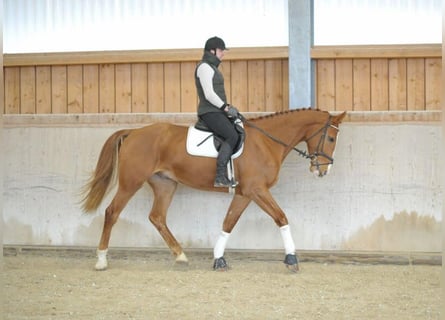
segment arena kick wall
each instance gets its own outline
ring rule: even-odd
[[[442,147],[440,99],[440,46],[402,46],[400,50],[395,47],[374,47],[375,51],[361,47],[314,48],[312,54],[316,63],[317,107],[331,112],[350,111],[342,126],[333,168],[329,176],[316,180],[308,171],[309,163],[295,154],[289,155],[282,168],[279,183],[271,190],[288,216],[298,250],[330,250],[394,252],[441,252],[440,232],[443,188],[439,170],[440,151]],[[70,55],[76,61],[44,54],[32,58],[27,55],[5,56],[5,107],[3,120],[4,184],[3,210],[4,224],[3,245],[97,246],[103,222],[103,213],[111,194],[95,215],[83,215],[79,206],[79,191],[93,169],[104,141],[115,130],[163,121],[186,125],[194,123],[196,99],[193,86],[186,79],[200,55],[198,51],[192,53],[195,60],[189,61],[190,51],[183,52],[140,53],[102,56],[93,53]],[[232,101],[248,116],[288,109],[287,66],[286,48],[258,50],[260,56],[247,57],[247,51],[233,49],[224,69]],[[178,190],[169,212],[169,225],[185,248],[212,248],[232,196],[193,190],[182,185]],[[144,186],[130,202],[113,231],[111,247],[166,247],[147,217],[152,201],[150,189]],[[283,249],[280,234],[274,222],[253,203],[247,210],[232,234],[228,247],[239,249]]]

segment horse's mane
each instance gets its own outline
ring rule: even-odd
[[[255,117],[248,120],[254,121],[264,119],[272,118],[290,114],[293,113],[311,111],[315,111],[324,113],[328,113],[327,112],[317,108],[304,108],[300,109],[296,109],[281,111],[276,112],[271,114]]]

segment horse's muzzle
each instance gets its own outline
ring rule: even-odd
[[[320,178],[325,176],[326,174],[327,176],[327,171],[322,171],[315,169],[316,170],[311,170],[312,174],[313,172],[314,177],[316,177]]]
[[[317,177],[323,177],[329,173],[331,165],[329,165],[323,164],[325,165],[315,164],[311,163],[310,170],[316,178]]]
[[[324,161],[320,163],[320,158],[318,155],[314,155],[311,159],[310,164],[311,162],[310,171],[317,177],[322,177],[328,174],[333,163],[333,158],[330,157],[324,154],[320,154],[321,158],[326,161]]]

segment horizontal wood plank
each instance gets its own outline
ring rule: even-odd
[[[359,45],[337,46],[314,46],[311,50],[311,57],[314,59],[327,59],[334,58],[338,59],[343,58],[407,58],[426,57],[442,57],[442,48],[441,44],[410,44],[408,45]]]
[[[120,128],[138,127],[147,125],[152,123],[163,122],[173,123],[181,125],[189,125],[196,122],[197,116],[195,112],[186,113],[181,112],[179,113],[136,113],[118,114],[114,113],[98,114],[30,114],[20,115],[8,114],[3,115],[3,123],[5,127],[41,126],[45,127],[93,126],[116,126]],[[382,111],[378,112],[368,111],[348,111],[346,116],[344,122],[360,123],[403,122],[430,123],[436,125],[440,125],[442,118],[442,111]],[[272,112],[246,112],[242,114],[248,119],[268,115]],[[330,112],[337,115],[340,112]]]
[[[4,54],[4,66],[22,66],[45,65],[98,64],[127,63],[142,63],[171,62],[184,62],[197,61],[201,60],[203,53],[203,49],[161,49],[159,50],[142,50],[120,51],[84,52],[66,52],[42,53]],[[224,60],[246,60],[269,59],[277,59],[288,58],[288,47],[267,47],[243,48],[231,48],[225,55]]]
[[[202,49],[162,49],[160,50],[103,51],[95,52],[66,52],[42,53],[4,54],[4,66],[59,65],[82,64],[138,63],[163,62],[182,62],[199,61],[202,56]],[[311,58],[316,59],[341,58],[367,58],[376,57],[385,58],[402,57],[406,58],[425,57],[441,57],[442,53],[441,44],[413,44],[411,45],[371,45],[337,46],[314,46],[311,50]],[[229,60],[288,59],[288,46],[281,46],[279,47],[247,47],[231,48],[227,53],[224,59]]]

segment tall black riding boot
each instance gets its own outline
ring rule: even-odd
[[[229,144],[225,142],[223,142],[219,151],[216,161],[217,168],[216,169],[216,175],[214,183],[214,187],[235,187],[238,183],[234,181],[229,180],[227,176],[227,165],[229,161],[232,154],[231,148]]]

